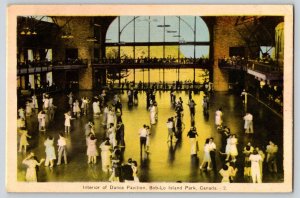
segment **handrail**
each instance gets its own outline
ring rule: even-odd
[[[32,68],[49,67],[55,66],[72,65],[86,65],[88,64],[88,60],[86,59],[69,59],[65,61],[36,61],[18,62],[17,64],[17,68],[19,69],[28,68]]]
[[[98,64],[144,64],[194,64],[209,65],[210,63],[209,59],[207,58],[169,58],[144,58],[140,57],[142,58],[134,58],[136,59],[130,58],[108,58],[96,59],[92,60],[92,63],[97,65]]]
[[[237,58],[233,59],[232,58],[228,59],[221,58],[219,59],[218,60],[218,64],[220,68],[242,69],[245,71],[250,70],[256,71],[264,73],[267,73],[280,71],[280,68],[275,62],[271,61],[265,62],[267,61],[259,60],[253,60],[249,59],[249,60],[241,58]]]

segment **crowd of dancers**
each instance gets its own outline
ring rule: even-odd
[[[27,167],[25,178],[26,181],[38,181],[36,167],[40,166],[44,161],[44,167],[55,168],[63,163],[68,164],[67,140],[72,132],[72,120],[78,119],[82,116],[94,117],[84,125],[84,136],[86,140],[86,152],[88,164],[97,164],[97,158],[101,158],[102,171],[110,174],[108,181],[115,182],[139,182],[137,161],[131,158],[126,160],[123,156],[126,147],[125,140],[125,127],[122,119],[123,113],[120,95],[108,93],[104,89],[99,96],[97,95],[92,98],[84,97],[80,99],[75,97],[72,92],[67,95],[68,111],[64,113],[64,130],[57,134],[57,139],[47,134],[47,129],[49,125],[54,119],[56,107],[53,103],[53,97],[46,93],[42,95],[42,101],[43,105],[39,108],[37,96],[33,95],[26,103],[25,109],[22,107],[18,109],[18,119],[17,123],[19,136],[19,152],[24,152],[26,155],[22,161]],[[202,105],[203,113],[205,117],[209,115],[210,101],[210,92],[205,91],[203,100],[196,103],[192,97],[192,91],[189,92],[187,105],[190,113],[190,126],[189,130],[185,130],[188,124],[183,122],[184,110],[184,102],[181,96],[173,89],[170,90],[170,102],[174,110],[174,114],[167,118],[166,126],[166,130],[168,134],[167,144],[171,146],[177,142],[182,141],[185,134],[189,139],[191,156],[200,158],[200,171],[215,171],[219,173],[222,178],[221,182],[228,183],[235,182],[235,177],[239,171],[243,171],[245,182],[261,183],[263,179],[264,168],[262,167],[266,164],[270,173],[277,173],[277,160],[278,146],[271,141],[265,148],[261,148],[252,146],[253,142],[247,143],[242,151],[238,150],[237,145],[239,141],[236,135],[230,131],[230,129],[224,125],[223,119],[224,115],[221,107],[215,113],[215,129],[221,136],[221,147],[217,148],[213,137],[207,137],[203,148],[204,154],[199,153],[198,134],[195,122],[196,110],[196,105]],[[149,120],[145,120],[145,123],[138,132],[140,143],[140,154],[142,158],[147,158],[150,150],[150,145],[151,127],[157,124],[158,120],[158,112],[159,106],[156,100],[156,89],[150,89],[146,91],[146,109],[149,113]],[[28,138],[31,138],[28,131],[26,121],[30,116],[36,116],[38,120],[38,130],[40,135],[46,135],[47,137],[44,143],[45,149],[45,156],[39,161],[32,150],[27,156],[27,150],[29,143]],[[253,136],[253,115],[247,111],[243,118],[245,134],[249,136]],[[133,87],[127,91],[127,100],[128,106],[131,107],[139,103],[139,91]],[[100,119],[105,133],[105,137],[102,141],[97,139],[94,123],[93,119]],[[220,154],[222,168],[218,170],[216,156]],[[242,93],[242,102],[247,106],[247,94]],[[238,165],[243,164],[244,170],[238,170]],[[237,155],[243,155],[243,160],[239,161]],[[56,156],[55,143],[57,141],[57,154]]]

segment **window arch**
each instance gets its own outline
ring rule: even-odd
[[[166,58],[170,56],[178,59],[183,57],[194,58],[200,58],[202,57],[209,58],[210,40],[208,27],[201,17],[197,16],[118,16],[110,25],[107,31],[105,43],[106,43],[106,56],[115,57],[115,58],[125,56],[133,58],[146,57]]]

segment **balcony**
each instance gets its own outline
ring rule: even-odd
[[[234,58],[224,59],[220,59],[218,60],[218,64],[221,69],[234,70],[239,70],[244,71],[251,75],[255,76],[257,78],[262,80],[273,81],[279,81],[283,80],[283,71],[278,67],[276,63],[271,61],[255,60],[247,60],[243,58],[236,57]]]
[[[87,59],[70,59],[66,61],[29,61],[26,63],[22,62],[18,62],[17,67],[17,73],[18,75],[31,74],[50,72],[54,70],[75,70],[85,68],[87,67],[88,63]]]
[[[180,68],[195,68],[193,67],[200,68],[207,68],[211,65],[209,59],[205,58],[151,58],[139,58],[135,59],[129,58],[121,58],[123,59],[112,58],[106,59],[108,58],[104,58],[102,59],[95,59],[92,64],[94,68],[99,68],[120,67],[129,69],[138,68]]]

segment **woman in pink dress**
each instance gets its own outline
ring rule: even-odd
[[[96,144],[97,140],[94,135],[91,135],[87,140],[87,148],[88,164],[90,163],[95,164],[96,164],[97,160],[97,156],[99,155]]]

